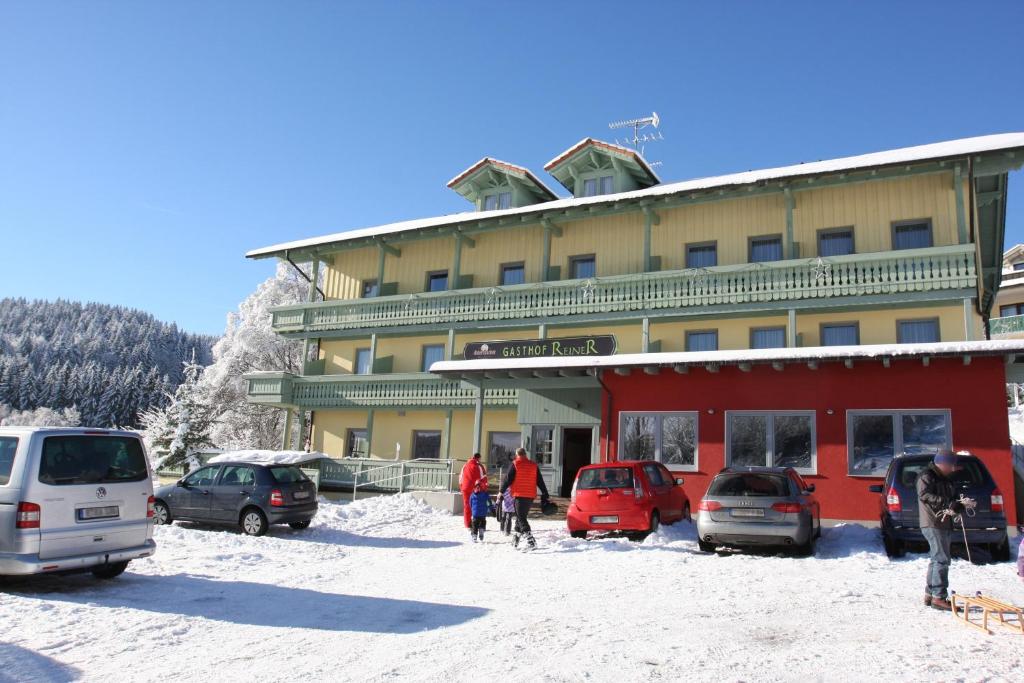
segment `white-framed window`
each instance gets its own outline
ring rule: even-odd
[[[908,410],[847,410],[848,474],[852,476],[883,477],[890,463],[896,454],[913,454],[932,453],[952,446],[952,438],[950,412],[945,409],[912,409]]]
[[[607,175],[592,178],[588,178],[583,181],[583,196],[585,197],[609,194],[613,193],[613,175]]]
[[[674,470],[696,471],[698,467],[698,412],[621,412],[619,421],[618,456],[619,460],[655,460]]]
[[[554,439],[555,428],[551,426],[534,426],[532,432],[532,452],[534,461],[539,465],[551,465],[553,461]]]
[[[356,374],[372,374],[372,367],[371,348],[357,348],[356,351],[355,366],[354,370]]]
[[[360,458],[369,457],[368,444],[368,431],[364,428],[350,428],[347,432],[346,440],[345,457]]]
[[[483,210],[487,211],[507,209],[511,206],[511,191],[505,191],[489,194],[484,196],[483,205]]]
[[[361,294],[362,298],[370,298],[380,296],[380,289],[378,280],[374,279],[363,280]]]
[[[816,474],[816,423],[814,411],[726,411],[726,465],[740,467],[791,467],[801,474]]]

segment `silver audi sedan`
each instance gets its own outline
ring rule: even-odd
[[[806,483],[793,468],[773,467],[724,468],[712,481],[707,492],[699,504],[696,522],[699,546],[702,551],[712,552],[719,546],[738,548],[756,546],[774,546],[792,549],[798,554],[808,556],[813,555],[815,542],[821,533],[820,505],[814,496],[815,485]]]

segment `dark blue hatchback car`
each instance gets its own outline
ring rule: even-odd
[[[171,524],[175,519],[237,526],[248,535],[259,536],[265,534],[270,525],[288,523],[293,529],[306,529],[318,510],[316,486],[297,466],[282,464],[265,465],[241,462],[225,462],[201,467],[172,485],[161,487],[155,491],[154,520],[157,524]]]
[[[916,484],[919,473],[932,462],[934,455],[930,454],[901,455],[893,459],[887,471],[884,484],[869,486],[871,491],[880,494],[880,521],[885,550],[890,557],[901,557],[909,546],[927,545],[920,529]],[[982,461],[975,456],[967,454],[958,454],[956,469],[951,475],[958,493],[974,499],[977,503],[975,515],[963,515],[968,544],[985,546],[996,561],[1009,561],[1010,549],[1002,494]],[[963,546],[963,533],[958,524],[951,539],[954,546]]]

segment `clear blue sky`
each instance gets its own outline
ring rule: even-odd
[[[390,221],[465,210],[469,205],[444,185],[449,178],[485,154],[522,164],[541,174],[545,161],[586,135],[608,138],[607,121],[659,111],[666,140],[648,151],[667,181],[991,133],[1024,130],[1024,2],[987,2],[974,7],[952,2],[763,3],[551,2],[536,3],[332,2],[7,2],[0,3],[0,232],[5,257],[0,274],[0,295],[91,300],[135,306],[194,331],[220,332],[227,313],[273,270],[270,262],[243,259],[248,248]],[[1012,176],[1007,242],[1024,241],[1024,173]]]

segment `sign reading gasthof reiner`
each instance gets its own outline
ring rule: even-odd
[[[465,344],[464,355],[465,360],[500,358],[561,357],[574,356],[597,356],[614,355],[616,347],[615,337],[611,335],[595,335],[597,336],[474,342]]]

